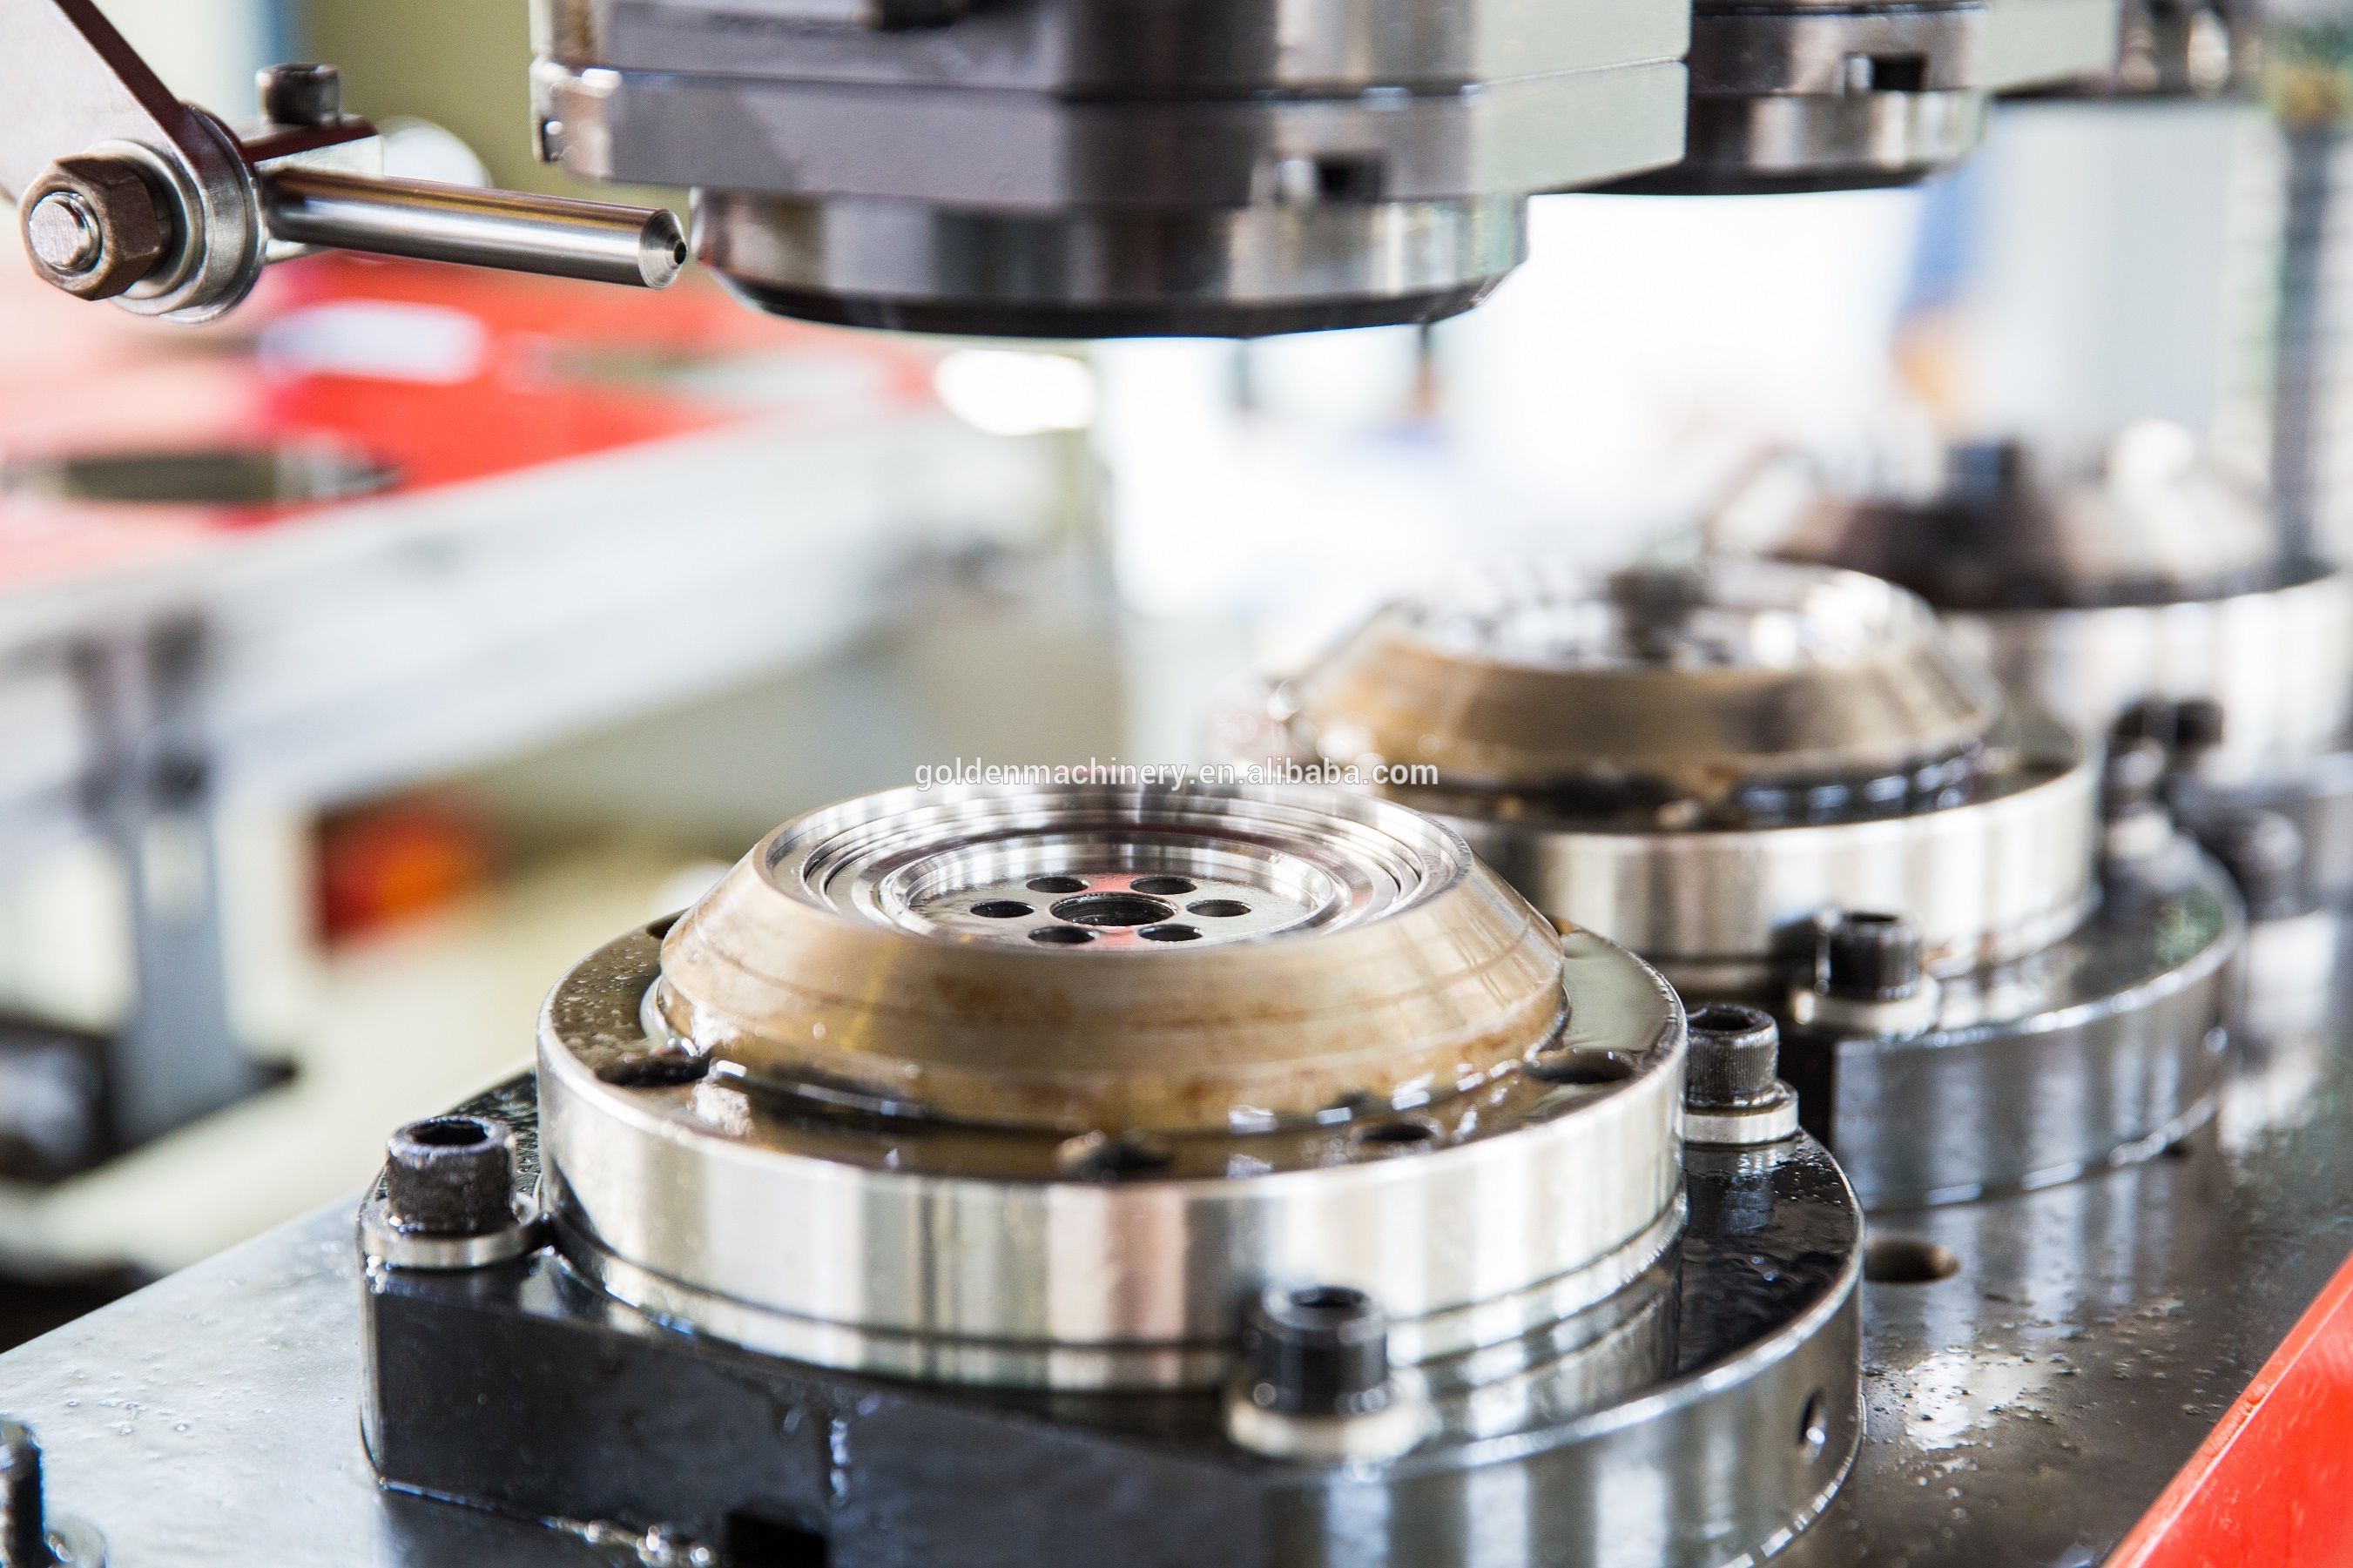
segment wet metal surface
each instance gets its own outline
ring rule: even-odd
[[[1876,1217],[1875,1237],[1920,1238],[1951,1248],[1962,1268],[1939,1282],[1866,1285],[1868,1442],[1847,1487],[1825,1518],[1778,1561],[1803,1567],[2014,1564],[2076,1568],[2099,1561],[2163,1487],[2353,1247],[2353,1153],[2342,1024],[2275,1046],[2226,1095],[2221,1115],[2185,1154],[2017,1198]],[[30,1422],[43,1441],[55,1508],[100,1525],[119,1563],[581,1565],[641,1561],[624,1547],[591,1551],[578,1537],[377,1492],[359,1442],[360,1325],[350,1205],[340,1205],[185,1273],[0,1359],[0,1410]]]
[[[2021,1197],[1873,1217],[1873,1238],[1913,1237],[1951,1248],[1961,1267],[1950,1279],[1929,1282],[1865,1285],[1866,1446],[1841,1499],[1785,1561],[1804,1565],[2029,1564],[2076,1568],[2101,1561],[2159,1493],[2353,1249],[2353,1168],[2343,997],[2327,1024],[2253,1047],[2212,1126],[2171,1157]]]

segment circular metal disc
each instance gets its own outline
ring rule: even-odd
[[[870,796],[786,825],[760,846],[668,934],[658,1007],[672,1035],[763,1076],[808,1079],[891,1100],[933,1120],[1075,1132],[1256,1129],[1315,1116],[1344,1105],[1411,1106],[1497,1079],[1557,1033],[1562,1016],[1561,961],[1555,931],[1442,826],[1397,805],[1334,791],[960,788]]]
[[[1434,764],[1441,787],[1541,791],[1581,783],[1709,805],[1743,784],[1778,777],[1857,775],[1899,770],[1960,752],[1980,741],[2000,713],[2000,688],[1950,648],[1927,607],[1909,594],[1862,574],[1724,557],[1687,570],[1622,574],[1610,578],[1537,565],[1487,569],[1427,599],[1390,605],[1290,686],[1295,731],[1327,759]]]

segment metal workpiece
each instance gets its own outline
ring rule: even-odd
[[[742,1552],[783,1542],[847,1565],[1034,1563],[1043,1556],[1208,1564],[1505,1563],[1540,1549],[1554,1562],[1600,1568],[1641,1539],[1646,1563],[1705,1568],[1783,1548],[1832,1497],[1860,1439],[1860,1219],[1834,1164],[1800,1136],[1763,1150],[1694,1151],[1686,1181],[1694,1223],[1626,1289],[1548,1331],[1408,1363],[1393,1323],[1385,1377],[1370,1341],[1356,1337],[1312,1382],[1312,1397],[1266,1401],[1303,1437],[1313,1404],[1334,1406],[1341,1452],[1303,1444],[1283,1458],[1231,1440],[1227,1386],[1145,1394],[996,1391],[871,1376],[753,1352],[587,1289],[556,1247],[469,1277],[377,1269],[366,1276],[364,1437],[376,1472],[396,1488],[536,1518],[607,1521],[616,1535],[658,1528],[676,1547]],[[1297,1283],[1321,1313],[1367,1321],[1352,1293]],[[1302,1340],[1345,1340],[1320,1324],[1303,1327]],[[533,1143],[527,1107],[517,1135]]]
[[[532,76],[541,154],[583,178],[692,186],[695,254],[754,305],[785,315],[923,331],[1052,336],[1264,333],[1434,320],[1471,306],[1523,258],[1525,198],[1672,162],[1681,150],[1689,11],[1669,0],[1537,6],[1513,0],[1434,8],[1407,0],[1353,0],[1336,11],[1276,0],[1193,0],[1145,28],[1103,0],[1039,0],[942,14],[927,26],[742,4],[560,0]]]
[[[269,175],[261,183],[266,216],[272,238],[296,244],[658,289],[672,281],[689,257],[683,229],[670,212],[509,192],[293,168]]]
[[[1215,1383],[1224,1376],[1241,1301],[1269,1280],[1360,1289],[1383,1306],[1415,1361],[1520,1334],[1585,1310],[1643,1273],[1674,1240],[1682,1012],[1656,974],[1597,938],[1559,939],[1439,827],[1387,804],[1313,791],[1160,795],[1122,791],[988,790],[877,796],[787,825],[658,943],[644,932],[611,943],[557,986],[542,1021],[541,1086],[550,1205],[568,1258],[611,1295],[710,1333],[800,1360],[960,1382],[1110,1387]],[[714,1059],[701,1078],[640,1074],[649,1030]],[[913,1239],[953,1230],[958,1247],[939,1252]]]
[[[1799,521],[1779,553],[1876,574],[1914,590],[1945,615],[1957,641],[2014,690],[2088,736],[2104,736],[2139,704],[2210,700],[2221,706],[2221,734],[2196,747],[2195,777],[2211,787],[2234,787],[2289,773],[2340,749],[2353,708],[2353,575],[2296,557],[2285,549],[2278,521],[2252,481],[2201,457],[2188,432],[2154,423],[2122,431],[2093,462],[2070,467],[2014,441],[1964,447],[1950,454],[1940,487],[1926,494],[1831,497]]]
[[[1442,817],[1546,915],[1627,943],[1700,995],[1769,993],[1795,937],[1824,910],[1892,910],[1916,923],[1934,973],[2017,957],[2048,944],[2080,921],[2093,897],[2096,772],[2067,733],[2026,713],[2005,713],[1995,684],[1953,650],[1925,605],[1885,584],[1853,574],[1717,559],[1694,572],[1599,577],[1540,568],[1492,569],[1381,612],[1233,723],[1225,743],[1239,754],[1435,770],[1436,782],[1385,784],[1384,793]]]
[[[651,1006],[669,1033],[770,1080],[814,1077],[903,1116],[1070,1137],[1093,1131],[1247,1135],[1416,1111],[1485,1088],[1552,1049],[1565,1016],[1557,934],[1440,825],[1390,804],[1332,790],[974,787],[894,791],[810,814],[775,831],[667,932]],[[1670,1020],[1627,1017],[1627,1048],[1644,1054]],[[880,996],[870,976],[898,977]]]
[[[1810,1021],[1784,1032],[1782,1070],[1799,1090],[1803,1123],[1832,1149],[1867,1209],[1953,1203],[2052,1184],[2157,1155],[2211,1117],[2222,1075],[2238,957],[2246,928],[2241,903],[2227,876],[2181,837],[2163,849],[2107,871],[2098,913],[2058,943],[2021,960],[1943,980],[1927,1016],[1901,1021],[1854,1017],[1824,1006],[1791,1008]]]

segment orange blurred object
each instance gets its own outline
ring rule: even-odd
[[[497,833],[484,815],[448,795],[436,794],[400,797],[332,814],[319,822],[315,864],[319,932],[330,946],[432,912],[488,887],[495,880],[503,858]]]

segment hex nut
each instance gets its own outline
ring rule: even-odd
[[[387,1142],[386,1202],[391,1223],[403,1231],[433,1236],[479,1236],[503,1229],[516,1224],[512,1188],[515,1146],[512,1132],[502,1123],[487,1118],[446,1116],[413,1122],[398,1130]]]
[[[19,204],[26,247],[36,272],[54,287],[85,300],[103,300],[122,294],[154,271],[171,245],[171,222],[144,174],[129,160],[109,156],[84,155],[57,160],[24,194]]]

